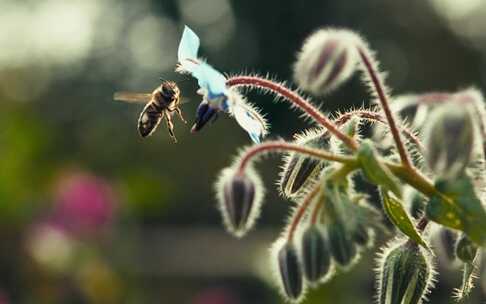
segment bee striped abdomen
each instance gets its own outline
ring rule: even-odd
[[[152,134],[160,123],[163,117],[163,109],[158,105],[154,102],[149,102],[144,108],[140,115],[138,122],[138,127],[139,133],[142,137],[146,137]]]

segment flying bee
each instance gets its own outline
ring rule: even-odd
[[[146,103],[138,119],[138,130],[140,135],[144,138],[152,134],[160,123],[163,118],[165,118],[170,136],[176,143],[177,141],[174,132],[174,126],[172,118],[174,111],[185,124],[186,122],[179,107],[181,98],[180,95],[180,90],[175,82],[163,80],[162,84],[151,93],[117,92],[114,95],[114,100],[135,103]]]

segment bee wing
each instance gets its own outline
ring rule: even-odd
[[[115,91],[113,99],[117,101],[121,101],[131,103],[147,103],[151,100],[152,94],[148,93],[141,93],[131,92],[119,91],[121,92],[116,92]]]
[[[157,127],[160,123],[163,117],[165,111],[161,111],[152,103],[148,103],[144,108],[141,113],[138,122],[138,130],[140,135],[144,138],[151,135],[155,131]]]

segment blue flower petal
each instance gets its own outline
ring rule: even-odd
[[[226,83],[226,77],[211,66],[205,62],[201,62],[198,66],[193,69],[192,74],[198,81],[199,86],[207,91],[208,99],[218,98],[219,97],[226,94],[227,90]]]
[[[185,26],[184,31],[179,44],[178,53],[178,57],[179,65],[175,71],[192,73],[195,68],[199,65],[200,61],[197,56],[200,43],[199,37],[192,31],[189,27]]]
[[[251,139],[256,143],[260,143],[261,138],[266,134],[267,130],[266,122],[262,116],[254,109],[249,105],[240,100],[237,104],[233,105],[232,109],[232,113],[240,126],[246,131],[247,131]]]
[[[226,93],[226,79],[223,75],[208,64],[197,58],[200,41],[197,35],[186,25],[179,45],[178,54],[178,59],[183,71],[191,73],[198,81],[200,87],[206,90],[209,99],[217,98]]]
[[[198,36],[186,25],[181,39],[179,44],[178,53],[178,58],[179,62],[183,62],[184,60],[189,59],[197,60],[198,56],[198,51],[200,44],[200,40]]]

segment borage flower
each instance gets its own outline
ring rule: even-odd
[[[267,124],[265,120],[255,107],[247,102],[243,96],[234,88],[229,88],[226,84],[226,77],[197,56],[200,43],[199,37],[186,25],[179,45],[178,54],[178,63],[176,71],[180,73],[188,73],[198,80],[199,88],[198,93],[203,96],[203,100],[198,107],[196,115],[196,120],[191,132],[196,132],[203,128],[208,121],[216,119],[219,112],[224,112],[234,117],[240,126],[248,133],[250,137],[255,143],[259,143],[262,137],[266,136],[267,130]]]

